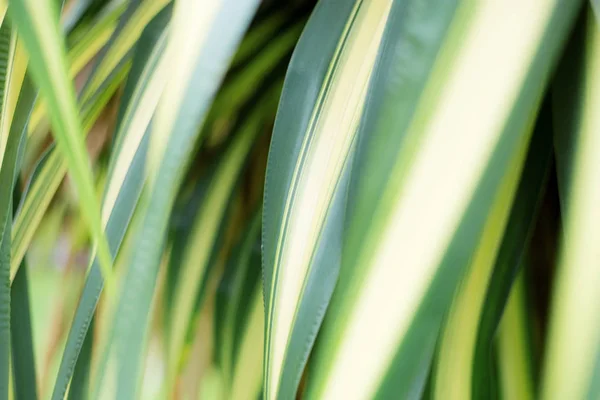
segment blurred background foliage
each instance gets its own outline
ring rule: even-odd
[[[267,153],[278,100],[287,65],[296,42],[314,5],[314,0],[277,1],[264,0],[245,35],[220,88],[203,127],[206,139],[198,146],[177,199],[169,229],[165,263],[169,265],[167,275],[160,278],[144,380],[142,398],[152,398],[160,393],[167,366],[164,361],[165,327],[173,310],[173,294],[186,252],[198,245],[206,229],[215,229],[218,234],[208,251],[193,314],[193,320],[185,344],[185,355],[177,388],[178,398],[195,397],[199,390],[211,390],[209,381],[207,389],[200,388],[211,376],[215,364],[228,363],[228,379],[235,379],[237,361],[215,344],[217,340],[226,340],[229,351],[245,346],[261,353],[263,337],[243,338],[247,308],[254,306],[240,301],[260,292],[260,246],[257,225],[260,211]],[[75,192],[68,177],[60,184],[36,230],[27,253],[34,349],[40,398],[47,398],[52,392],[70,326],[84,282],[89,261],[91,241],[83,220],[79,216]],[[90,86],[88,79],[128,6],[126,0],[67,0],[64,5],[61,22],[67,38],[70,72],[81,100]],[[133,38],[120,53],[118,62],[104,74],[109,77],[91,97],[84,109],[84,125],[88,127],[87,146],[92,160],[100,199],[106,176],[119,106],[132,59],[135,42]],[[247,159],[239,165],[230,189],[213,201],[225,202],[219,218],[206,227],[198,216],[204,202],[210,201],[208,191],[232,143],[250,118],[253,122],[255,139]],[[30,123],[27,149],[23,159],[21,189],[53,141],[44,104],[38,100]],[[261,360],[250,357],[247,366],[262,375]],[[144,17],[147,23],[162,7],[156,7]],[[102,316],[105,306],[102,299],[97,313]],[[126,240],[122,252],[127,252],[131,242]],[[95,324],[92,328],[99,330],[102,324]],[[95,340],[92,351],[99,346]]]

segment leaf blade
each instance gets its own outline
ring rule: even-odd
[[[390,18],[394,18],[384,40],[384,47],[371,88],[372,101],[365,114],[350,186],[342,270],[330,307],[313,360],[312,380],[308,379],[307,398],[368,397],[382,398],[420,396],[424,387],[441,322],[464,267],[473,253],[499,183],[531,117],[560,46],[573,20],[578,4],[558,2],[538,4],[519,9],[519,25],[524,29],[517,29],[512,7],[506,1],[476,2],[414,2],[394,3]],[[484,76],[500,63],[505,67],[502,80],[495,70],[492,78]],[[502,43],[502,52],[486,53],[495,39]],[[515,45],[504,46],[509,35]],[[495,27],[485,32],[492,19]],[[432,30],[418,30],[426,25]]]
[[[123,104],[118,121],[117,141],[112,152],[106,187],[102,205],[102,221],[113,257],[117,254],[142,190],[148,138],[148,127],[163,86],[166,81],[167,66],[161,61],[166,35],[166,26],[170,17],[170,9],[165,9],[149,25],[141,37],[123,99]],[[93,254],[90,261],[89,272],[68,336],[55,385],[53,395],[53,399],[62,399],[76,368],[79,353],[84,345],[98,300],[103,287],[103,280],[97,257]]]
[[[110,281],[112,264],[107,242],[101,227],[100,218],[100,211],[94,191],[93,176],[87,155],[87,151],[82,139],[81,128],[76,109],[73,91],[67,76],[65,64],[65,52],[56,17],[56,12],[49,1],[37,2],[35,8],[29,0],[17,0],[11,2],[9,7],[12,19],[16,26],[31,59],[31,71],[39,86],[42,94],[47,100],[58,146],[65,156],[79,196],[81,211],[97,247],[104,276]]]
[[[144,214],[138,243],[125,279],[124,287],[115,319],[115,329],[123,334],[117,338],[114,349],[109,344],[109,350],[126,349],[118,358],[117,398],[134,398],[138,390],[141,359],[145,341],[145,334],[162,252],[164,236],[175,194],[197,137],[197,127],[202,121],[231,56],[257,5],[256,0],[237,2],[235,8],[227,2],[187,2],[182,0],[175,3],[172,35],[166,51],[177,70],[171,72],[171,78],[159,104],[150,143],[147,173],[148,181],[147,192],[144,196]],[[218,49],[215,41],[218,36],[219,42]],[[191,97],[195,102],[189,104]],[[200,101],[197,93],[201,93]]]
[[[269,154],[265,191],[263,231],[265,301],[267,313],[264,384],[265,398],[294,396],[308,356],[336,281],[340,255],[339,239],[341,234],[348,166],[368,84],[391,2],[385,1],[323,1],[318,4],[303,33],[290,63],[279,108]]]

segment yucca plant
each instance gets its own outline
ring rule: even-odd
[[[600,116],[600,29],[592,3],[574,0],[302,0],[284,2],[250,0],[11,0],[0,4],[0,262],[3,280],[0,289],[0,398],[31,399],[163,398],[186,399],[470,399],[577,399],[600,396],[599,256]]]

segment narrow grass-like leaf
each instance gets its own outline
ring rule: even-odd
[[[68,56],[70,66],[69,71],[71,76],[75,77],[77,73],[81,71],[85,65],[89,63],[94,56],[104,47],[112,36],[115,30],[119,20],[125,10],[126,3],[121,3],[108,12],[103,14],[99,20],[91,21],[82,31],[81,36],[71,40],[71,35],[67,36],[70,43],[73,40],[69,47]]]
[[[10,277],[10,235],[3,234],[6,229],[6,223],[0,226],[2,233],[0,241],[0,397],[8,398],[9,394],[10,370],[10,357],[11,337],[10,324],[11,316],[10,312],[11,300]],[[0,74],[5,72],[9,63],[10,50],[11,46],[11,29],[8,23],[4,22],[0,28]],[[5,197],[9,200],[5,206],[6,212],[12,216],[12,186],[4,185],[0,182],[1,196]],[[0,110],[4,110],[6,103],[4,100],[7,91],[6,80],[6,74],[0,75]],[[0,132],[0,164],[4,155],[8,138],[8,132]]]
[[[3,239],[0,245],[0,397],[9,399],[10,366],[11,332],[10,328],[11,312],[10,264],[10,235],[3,235]],[[8,196],[12,196],[12,191],[8,191]]]
[[[102,229],[99,206],[94,192],[92,171],[89,162],[76,107],[74,93],[65,68],[65,50],[58,25],[56,12],[51,1],[14,0],[10,2],[10,15],[29,55],[32,74],[40,88],[42,94],[48,103],[54,134],[60,150],[64,154],[79,197],[79,203],[83,216],[87,223],[96,246],[105,278],[109,279],[111,275],[111,259],[107,241]]]
[[[11,341],[12,371],[14,386],[14,395],[15,400],[37,400],[37,391],[36,370],[34,353],[33,338],[28,281],[28,273],[26,265],[22,265],[11,286]]]
[[[69,52],[68,57],[71,62],[69,71],[71,79],[75,77],[92,58],[96,58],[93,68],[79,97],[80,107],[84,115],[92,102],[96,102],[98,94],[108,90],[116,75],[120,73],[127,62],[134,46],[147,23],[170,2],[163,0],[156,2],[144,2],[142,7],[140,0],[128,2],[125,11],[121,6],[106,15],[80,38]],[[38,132],[47,111],[44,101],[40,101],[32,117],[30,134]],[[127,35],[126,40],[120,36]],[[111,62],[104,62],[107,58]]]
[[[498,0],[454,2],[456,1],[415,1],[394,2],[369,91],[369,101],[365,108],[349,189],[340,276],[309,369],[306,398],[416,398],[422,394],[442,320],[460,278],[475,252],[503,178],[528,129],[557,54],[579,6],[579,2]]]
[[[489,398],[492,394],[493,387],[492,380],[494,339],[515,278],[528,248],[546,185],[552,157],[552,140],[551,107],[549,101],[545,101],[539,115],[528,152],[527,158],[504,236],[487,289],[478,328],[475,350],[472,368],[473,372],[473,396],[477,398]]]
[[[98,53],[107,43],[115,30],[119,17],[123,14],[124,5],[115,8],[112,12],[105,15],[98,21],[94,21],[93,25],[84,31],[82,35],[70,45],[67,57],[69,61],[69,78],[74,79],[83,69]],[[29,132],[30,136],[39,131],[43,121],[47,118],[47,111],[45,103],[42,100],[37,103],[31,118]]]
[[[8,6],[8,2],[7,1],[3,1],[1,2],[0,3],[0,24],[2,24],[3,23],[7,13]]]
[[[229,62],[258,4],[256,0],[236,1],[230,0],[203,2],[192,0],[179,0],[175,3],[171,34],[165,55],[171,63],[170,77],[160,101],[152,129],[147,169],[148,183],[143,199],[144,216],[139,233],[137,244],[124,280],[124,284],[115,318],[116,343],[108,349],[116,351],[117,371],[117,399],[135,398],[138,392],[150,310],[171,209],[197,138],[199,126],[203,120]]]
[[[252,57],[257,50],[267,45],[277,34],[280,30],[290,24],[290,13],[288,9],[278,10],[267,16],[256,24],[253,24],[240,45],[231,63],[232,68],[239,66]]]
[[[91,365],[92,351],[94,336],[94,321],[92,320],[89,327],[82,345],[81,350],[74,368],[72,381],[69,387],[68,398],[70,400],[83,400],[89,398],[89,387],[91,371]]]
[[[10,95],[6,97],[6,106],[2,111],[2,118],[0,132],[7,131],[7,140],[3,164],[0,170],[0,186],[7,189],[0,197],[0,236],[3,241],[4,233],[12,233],[7,224],[12,224],[12,216],[13,210],[11,206],[13,200],[10,194],[15,185],[19,168],[20,161],[19,157],[22,153],[25,147],[28,122],[37,96],[37,90],[29,78],[24,76],[25,64],[22,53],[13,57],[14,66],[11,70],[9,84],[17,88],[7,87]],[[18,95],[18,99],[13,99],[14,95]],[[11,281],[13,276],[11,271]]]
[[[367,87],[391,3],[385,0],[365,1],[320,1],[310,19],[295,50],[287,75],[270,148],[265,189],[263,233],[266,317],[265,399],[293,397],[335,283],[339,266],[341,236],[346,188],[345,173],[351,154],[366,94]]]
[[[173,0],[160,0],[150,1],[132,0],[129,4],[127,10],[123,13],[118,25],[110,39],[104,51],[102,51],[88,81],[83,89],[80,97],[80,101],[85,104],[114,70],[118,69],[118,66],[126,56],[132,49],[140,36],[145,26],[165,7]]]
[[[598,289],[600,278],[600,171],[598,156],[600,149],[600,115],[597,111],[600,103],[600,27],[588,5],[584,23],[580,26],[581,30],[573,39],[570,50],[555,79],[555,106],[557,144],[557,168],[561,201],[565,215],[565,221],[555,286],[552,296],[550,325],[543,372],[542,399],[593,398],[599,394],[589,391],[596,386],[594,371],[600,351],[600,293]]]
[[[597,20],[600,20],[600,0],[590,0],[591,6]]]
[[[0,288],[0,348],[0,395],[8,398],[10,382],[11,314],[11,291],[10,268],[11,250],[10,227],[13,213],[12,200],[18,160],[22,150],[23,129],[16,122],[15,129],[11,129],[11,122],[17,106],[17,96],[19,100],[19,114],[16,119],[24,113],[29,114],[31,108],[27,101],[33,101],[32,88],[27,85],[20,91],[25,72],[20,65],[21,58],[16,56],[17,50],[17,36],[7,21],[3,21],[0,31],[0,173]]]
[[[63,28],[66,32],[70,32],[73,27],[75,26],[94,3],[100,3],[105,0],[73,0],[69,1],[67,5],[63,11],[64,16],[63,19]]]
[[[223,398],[223,385],[219,369],[212,367],[206,371],[200,384],[197,397],[201,399],[219,399]]]
[[[228,263],[217,293],[215,320],[215,342],[216,360],[222,372],[224,383],[227,388],[231,387],[233,372],[236,356],[235,350],[238,346],[240,319],[247,318],[249,302],[248,296],[253,292],[258,283],[260,275],[260,230],[261,214],[259,213],[251,221],[242,239],[236,247],[233,255]]]
[[[264,77],[270,78],[269,73],[275,69],[282,60],[286,61],[297,40],[303,25],[302,21],[291,26],[277,36],[271,39],[262,51],[261,51],[236,74],[228,81],[224,84],[213,104],[211,110],[211,114],[223,114],[224,112],[236,115],[240,110],[251,98],[261,86],[264,86]]]
[[[0,70],[4,72],[2,90],[0,94],[2,98],[0,118],[0,133],[2,144],[1,149],[3,161],[0,171],[0,229],[0,257],[2,281],[2,290],[0,290],[2,308],[0,338],[0,345],[3,347],[0,352],[5,359],[0,360],[0,391],[8,398],[11,335],[10,331],[11,310],[10,267],[11,251],[11,237],[10,233],[13,210],[12,195],[16,179],[18,159],[22,149],[26,121],[31,111],[36,92],[28,80],[22,85],[24,74],[24,67],[21,71],[19,62],[22,58],[15,56],[17,49],[16,33],[11,34],[11,28],[5,21],[0,30],[0,39],[5,46],[0,47],[0,57],[4,66],[0,66]],[[8,281],[4,283],[5,273],[7,273]]]
[[[135,57],[122,100],[122,105],[117,122],[116,142],[113,148],[102,207],[102,223],[108,239],[113,258],[117,253],[136,206],[143,187],[145,158],[148,138],[147,132],[150,122],[168,75],[168,65],[162,56],[166,39],[165,27],[170,17],[170,9],[166,9],[147,26],[138,43]],[[75,367],[79,353],[89,329],[97,303],[103,287],[103,280],[99,266],[99,260],[93,255],[81,298],[68,336],[53,395],[53,399],[63,399]]]
[[[226,213],[241,172],[253,143],[256,141],[256,137],[263,129],[263,124],[266,107],[259,103],[258,107],[240,124],[240,130],[216,167],[206,189],[205,195],[200,205],[190,232],[181,260],[177,281],[175,286],[171,318],[168,353],[167,390],[171,393],[180,365],[180,361],[199,295],[203,293],[211,262],[222,226],[226,220]]]
[[[247,319],[245,325],[239,326],[240,332],[239,347],[236,354],[231,383],[229,399],[236,400],[254,400],[260,397],[262,386],[262,367],[264,356],[263,340],[264,334],[264,307],[262,295],[262,286],[259,281],[249,300]]]
[[[480,241],[464,277],[457,288],[440,336],[439,355],[436,361],[434,382],[436,399],[451,399],[472,398],[472,392],[474,369],[474,358],[478,329],[488,287],[495,283],[490,281],[508,220],[529,145],[530,134],[525,134],[500,185],[481,235]],[[548,139],[548,132],[543,132]]]
[[[261,215],[257,214],[251,222],[249,229],[234,263],[230,267],[230,273],[225,276],[223,282],[226,292],[223,307],[217,311],[222,310],[221,316],[223,329],[217,332],[217,339],[222,338],[218,345],[222,345],[220,361],[224,384],[226,388],[226,398],[240,400],[246,399],[253,400],[258,399],[262,388],[262,382],[264,351],[264,305],[262,297],[260,231]]]
[[[39,160],[29,181],[13,225],[13,244],[11,266],[11,279],[13,279],[38,226],[67,171],[67,162],[62,154],[53,145]],[[83,122],[84,132],[87,134],[101,113],[104,107],[121,84],[129,70],[129,66],[125,65],[110,80],[103,89],[83,111]]]
[[[165,7],[164,3],[161,7],[145,7],[139,10],[137,6],[139,2],[132,2],[130,8],[122,15],[119,24],[104,51],[100,54],[98,64],[102,64],[103,58],[110,57],[114,62],[109,64],[115,68],[95,68],[80,100],[80,105],[83,123],[83,132],[87,133],[108,101],[112,96],[127,74],[129,67],[128,55],[146,23]],[[52,151],[47,157],[45,163],[38,163],[35,174],[39,179],[33,180],[29,183],[27,192],[15,221],[13,232],[13,256],[11,268],[11,278],[15,274],[35,231],[42,217],[67,170],[65,160],[59,152]],[[117,38],[122,34],[127,34],[136,40],[126,40],[122,46],[117,44],[123,42]],[[88,84],[92,79],[96,83],[92,85]]]
[[[0,169],[0,236],[1,240],[0,251],[0,257],[2,281],[2,288],[0,292],[3,297],[0,302],[3,306],[1,318],[0,345],[5,346],[0,352],[6,359],[0,361],[0,391],[8,397],[9,361],[11,338],[10,332],[11,308],[11,288],[10,270],[11,256],[11,230],[13,211],[13,192],[17,176],[20,153],[24,144],[27,120],[31,112],[37,91],[28,78],[21,86],[21,82],[16,83],[21,89],[17,105],[11,106],[12,110],[1,109],[3,118],[12,118],[12,123],[2,127],[9,130],[5,149],[6,155]],[[8,280],[5,287],[4,277],[5,272]],[[10,107],[11,103],[5,102],[4,107]],[[5,87],[5,91],[10,89]]]
[[[523,272],[517,276],[511,291],[498,329],[497,346],[497,352],[499,383],[499,388],[502,398],[509,399],[531,400],[535,398],[533,372],[531,363],[532,357],[528,325],[527,303],[525,297],[526,293]]]
[[[7,121],[10,114],[9,112],[12,107],[14,110],[14,104],[10,107],[8,99],[9,93],[8,88],[10,84],[11,69],[17,42],[16,38],[17,34],[12,34],[12,30],[9,23],[5,22],[0,27],[0,111],[1,109],[0,118],[0,148],[0,168],[5,154],[9,131],[8,127],[10,126],[10,121]]]
[[[526,142],[523,149],[527,151],[526,159],[515,158],[501,188],[500,196],[490,214],[475,256],[457,290],[440,339],[439,358],[436,363],[435,389],[437,397],[472,398],[474,394],[489,398],[491,386],[485,375],[489,370],[493,339],[522,256],[526,249],[535,218],[537,205],[542,193],[552,153],[552,136],[550,106],[548,102],[541,112],[530,144]],[[508,220],[507,215],[517,183],[518,187]],[[479,347],[479,360],[476,353]],[[521,171],[523,160],[525,164]]]

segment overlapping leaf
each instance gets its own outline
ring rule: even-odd
[[[600,249],[597,245],[600,235],[599,225],[600,209],[600,165],[597,160],[600,149],[600,115],[597,111],[600,104],[600,28],[597,21],[588,5],[583,22],[574,36],[555,80],[556,157],[560,199],[565,215],[563,238],[558,264],[557,283],[554,287],[547,350],[544,362],[541,398],[546,399],[581,398],[595,397],[600,386],[598,363],[600,351],[600,322],[598,318],[600,301],[598,286],[600,282]]]
[[[139,199],[143,187],[145,162],[148,137],[147,131],[153,114],[167,79],[168,73],[168,63],[162,57],[167,35],[165,28],[170,16],[170,9],[166,9],[150,23],[141,37],[122,100],[122,105],[118,120],[118,129],[112,155],[102,207],[102,223],[108,239],[113,259],[117,253]],[[63,356],[53,395],[55,399],[63,399],[74,370],[78,355],[86,338],[96,305],[103,287],[103,279],[101,275],[97,258],[93,256],[90,263],[90,269],[79,305],[76,311]]]
[[[509,295],[505,310],[498,329],[497,346],[497,352],[499,383],[499,389],[503,398],[515,398],[527,400],[536,398],[533,371],[530,332],[528,328],[530,321],[530,316],[527,311],[526,292],[524,274],[520,273],[517,277]]]
[[[441,335],[436,369],[435,384],[438,398],[454,392],[458,397],[493,397],[490,374],[493,339],[509,295],[513,280],[527,248],[535,220],[537,206],[544,188],[552,154],[552,132],[550,106],[548,101],[540,114],[529,144],[529,134],[525,135],[519,151],[511,162],[511,166],[503,180],[499,195],[487,221],[475,256],[458,287]]]
[[[293,397],[335,283],[339,266],[341,234],[348,166],[366,94],[367,87],[391,3],[387,1],[321,1],[313,13],[297,46],[288,70],[270,149],[265,189],[263,232],[266,319],[265,381],[263,390],[267,399]]]
[[[523,141],[555,58],[578,8],[577,2],[550,1],[545,3],[496,0],[483,2],[425,1],[394,2],[370,90],[350,183],[340,278],[319,338],[307,382],[306,398],[409,398],[421,396],[441,323],[460,277],[474,256],[488,217],[510,164]]]
[[[29,55],[32,74],[40,88],[41,93],[46,100],[50,111],[54,134],[60,150],[66,160],[80,199],[80,205],[83,216],[86,220],[95,243],[104,274],[107,278],[111,276],[111,260],[107,242],[101,227],[99,206],[93,189],[93,176],[82,134],[81,124],[79,120],[72,86],[67,76],[64,43],[59,30],[56,11],[53,7],[54,3],[48,1],[36,2],[25,0],[11,1],[9,8],[11,17]]]
[[[252,399],[252,393],[256,394],[262,384],[262,371],[264,312],[261,298],[259,309],[263,321],[258,328],[261,338],[253,343],[252,348],[259,351],[260,362],[248,367],[237,367],[241,364],[252,363],[251,359],[246,362],[241,355],[240,349],[248,328],[252,326],[255,312],[252,307],[257,288],[261,291],[257,294],[261,297],[262,288],[259,284],[260,278],[261,257],[260,252],[260,212],[249,222],[247,230],[235,250],[233,255],[229,261],[217,294],[215,343],[216,361],[220,368],[225,386],[231,398],[237,398],[245,394]],[[242,379],[250,385],[255,384],[255,390],[247,389],[245,393],[237,392],[238,397],[233,397],[232,388],[239,384],[235,384],[236,375],[243,375],[236,380]],[[252,377],[242,378],[250,372],[258,372],[258,379],[253,382]]]
[[[172,29],[165,55],[171,63],[171,69],[166,88],[161,98],[153,125],[148,157],[147,174],[148,183],[143,196],[143,220],[138,235],[136,248],[126,275],[115,319],[115,345],[109,344],[109,351],[116,351],[117,378],[116,397],[127,399],[135,397],[137,393],[150,310],[170,212],[180,183],[197,139],[197,132],[217,89],[232,55],[257,6],[257,1],[236,1],[204,2],[180,0],[175,3]]]

